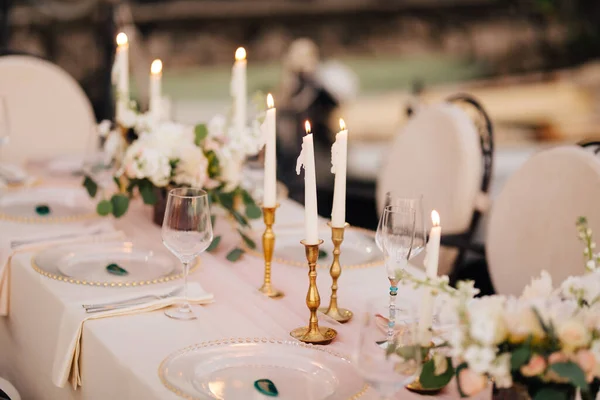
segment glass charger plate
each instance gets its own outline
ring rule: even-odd
[[[350,361],[338,354],[325,348],[308,345],[298,342],[255,338],[253,339],[233,339],[201,343],[176,352],[165,359],[159,367],[159,377],[166,387],[183,398],[198,400],[211,400],[215,399],[238,400],[273,399],[258,391],[255,386],[255,381],[268,379],[274,384],[278,392],[277,398],[288,400],[315,400],[358,399],[368,388],[355,370]]]
[[[176,258],[169,253],[160,252],[134,245],[129,242],[114,242],[110,243],[92,243],[64,245],[43,250],[36,254],[32,259],[32,264],[35,270],[41,274],[50,278],[71,283],[98,286],[125,287],[165,282],[182,277],[177,268],[178,264]],[[113,263],[127,271],[127,275],[116,275],[109,272],[106,267]]]
[[[0,193],[0,220],[29,223],[59,223],[79,221],[98,217],[93,203],[83,188],[75,187],[34,187],[15,190],[7,190]],[[39,206],[48,206],[49,213],[45,215],[39,215],[35,208]]]
[[[344,240],[341,246],[340,263],[344,269],[367,268],[382,265],[384,261],[382,254],[376,246],[374,233],[365,229],[352,227],[346,227],[344,234]],[[274,224],[275,246],[272,262],[302,267],[307,267],[305,248],[299,243],[304,237],[304,229],[302,225],[295,228],[290,227],[279,229]],[[318,261],[317,268],[329,268],[333,260],[333,244],[331,240],[331,229],[327,226],[319,228],[319,237],[325,241],[320,247],[321,255]],[[245,245],[245,250],[256,257],[263,258],[261,234],[257,232],[254,236],[256,240],[257,248],[252,250]]]

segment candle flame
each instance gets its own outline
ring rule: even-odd
[[[241,61],[246,59],[246,50],[242,47],[240,47],[236,50],[235,55],[235,60],[237,61]]]
[[[117,35],[116,40],[116,42],[118,46],[123,46],[128,44],[128,39],[127,35],[123,32],[121,32]]]
[[[434,209],[431,213],[431,217],[433,225],[434,226],[440,226],[440,218],[439,213],[435,210]]]
[[[162,69],[162,62],[160,59],[156,59],[152,62],[151,67],[151,72],[153,75],[157,75],[161,73]]]
[[[340,130],[346,130],[346,125],[343,119],[341,118],[340,117],[339,122]]]
[[[269,93],[267,96],[267,105],[269,109],[274,108],[274,101],[273,96]]]
[[[305,122],[305,129],[307,134],[310,134],[311,132],[311,125],[309,121],[307,119]]]

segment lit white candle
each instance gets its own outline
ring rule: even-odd
[[[432,222],[433,226],[430,232],[429,239],[426,249],[426,261],[425,259],[426,274],[428,278],[433,278],[437,277],[441,235],[440,217],[437,211],[433,210],[431,214]],[[422,346],[428,346],[431,341],[431,330],[433,318],[434,297],[430,288],[423,288],[423,296],[421,304],[419,324],[419,337]]]
[[[119,115],[128,107],[129,101],[129,58],[128,37],[124,32],[120,32],[116,38],[117,47],[115,57],[116,76],[117,78],[116,87],[117,105],[116,110],[117,116],[117,120],[119,119]]]
[[[277,179],[276,174],[276,109],[274,105],[273,95],[268,94],[267,99],[267,104],[268,108],[266,112],[265,121],[265,139],[264,184],[264,190],[263,207],[275,207],[277,202],[276,195],[276,183]]]
[[[331,149],[331,161],[332,165],[331,172],[335,174],[332,214],[332,218],[331,222],[333,227],[344,227],[345,223],[346,191],[347,147],[348,131],[346,128],[344,120],[340,118],[339,122],[340,126],[340,132],[336,134],[336,139]]]
[[[246,54],[245,48],[241,47],[235,51],[235,61],[232,69],[231,94],[234,100],[233,113],[233,123],[237,134],[241,134],[244,130],[246,125],[247,89],[246,76],[247,65]]]
[[[305,242],[308,244],[318,244],[319,240],[318,235],[318,222],[317,201],[316,178],[314,153],[313,136],[311,133],[311,127],[309,121],[305,121],[305,126],[307,134],[303,137],[302,149],[297,161],[296,171],[299,175],[301,167],[304,166],[305,176]]]
[[[162,61],[159,59],[155,59],[151,65],[150,82],[149,95],[150,93],[149,104],[149,111],[152,116],[157,120],[161,119],[162,115],[162,109],[161,105],[162,101]]]

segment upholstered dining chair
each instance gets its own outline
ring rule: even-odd
[[[395,195],[405,197],[423,196],[426,216],[435,208],[441,215],[443,233],[439,272],[447,275],[462,264],[469,249],[483,253],[483,247],[472,243],[481,215],[487,208],[487,193],[490,184],[493,159],[493,132],[489,117],[477,100],[467,95],[456,95],[442,103],[422,106],[412,116],[392,143],[378,179],[376,192],[378,210],[382,210],[386,191],[391,191]],[[466,106],[475,111],[473,116]]]
[[[9,141],[0,150],[0,162],[22,163],[32,159],[41,159],[65,155],[83,154],[95,139],[95,119],[90,102],[76,81],[58,66],[39,58],[23,55],[7,55],[0,57],[0,95],[4,100],[8,115]]]
[[[591,229],[600,229],[600,160],[593,152],[577,146],[562,146],[539,152],[534,155],[508,180],[491,209],[487,235],[486,252],[491,280],[498,294],[519,294],[532,278],[539,276],[542,270],[548,270],[555,283],[584,272],[583,245],[578,238],[575,223],[579,216],[587,216]]]
[[[12,400],[21,400],[21,398],[18,392],[14,386],[8,381],[2,378],[0,378],[0,400],[5,400],[3,399]]]

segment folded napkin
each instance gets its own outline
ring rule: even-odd
[[[80,367],[81,343],[84,323],[89,320],[136,314],[153,311],[168,307],[183,301],[183,297],[171,297],[166,299],[151,301],[143,304],[139,304],[126,308],[116,309],[98,313],[87,314],[81,304],[74,304],[66,310],[62,318],[57,344],[53,369],[53,381],[56,386],[64,387],[68,380],[75,391],[82,384]],[[193,282],[188,285],[188,299],[191,304],[207,304],[213,302],[213,294],[206,292],[199,283]],[[117,301],[152,293],[159,293],[156,288],[147,287],[142,290],[128,291],[127,295],[123,294],[118,298],[108,300],[104,297],[101,301]],[[165,293],[170,290],[162,288],[160,294]]]
[[[9,312],[10,292],[10,278],[11,262],[13,257],[20,253],[36,251],[40,251],[48,247],[74,243],[98,243],[118,240],[122,240],[126,237],[123,232],[119,231],[105,232],[104,228],[92,227],[85,229],[80,229],[68,235],[64,232],[50,236],[41,237],[39,236],[25,240],[24,238],[0,244],[0,276],[0,316],[7,316]],[[6,254],[5,258],[2,254]]]

